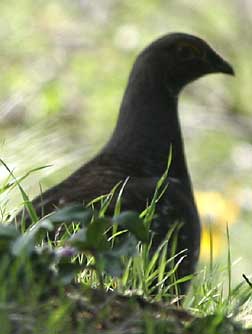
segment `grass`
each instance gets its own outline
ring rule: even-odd
[[[193,277],[186,277],[176,281],[176,272],[184,257],[184,251],[176,255],[175,246],[179,226],[175,224],[169,231],[164,241],[154,254],[150,257],[151,239],[149,227],[155,214],[155,206],[165,189],[166,172],[159,182],[153,199],[148,207],[140,215],[133,212],[121,212],[121,190],[118,197],[113,217],[107,217],[106,211],[116,189],[123,189],[125,183],[117,185],[111,193],[96,200],[87,207],[79,206],[66,207],[37,222],[32,205],[19,180],[9,171],[15,182],[8,180],[2,187],[2,192],[7,192],[15,186],[19,186],[25,205],[30,211],[34,225],[19,232],[13,225],[4,224],[4,217],[9,217],[6,211],[0,228],[0,308],[1,332],[5,334],[14,333],[133,333],[160,333],[177,334],[202,333],[207,334],[252,333],[252,320],[251,283],[247,276],[238,286],[232,287],[232,267],[229,231],[227,226],[227,263],[225,268],[221,268],[214,264],[212,255],[208,268],[202,268],[193,279],[189,294],[183,300],[179,294],[179,285]],[[47,236],[57,230],[63,223],[66,228],[55,242]],[[94,203],[99,203],[99,209],[94,208]],[[173,250],[167,258],[168,248]]]

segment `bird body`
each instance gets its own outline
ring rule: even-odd
[[[65,180],[53,187],[34,199],[32,203],[39,216],[50,213],[57,207],[61,207],[71,203],[87,203],[97,197],[108,193],[119,182],[129,177],[122,196],[122,209],[141,211],[145,209],[147,203],[153,196],[157,182],[165,170],[170,149],[172,148],[172,161],[168,172],[167,189],[157,205],[156,213],[157,217],[151,226],[154,233],[153,246],[154,251],[165,237],[169,228],[176,222],[183,223],[178,239],[178,250],[187,249],[187,257],[180,266],[179,277],[193,273],[198,259],[200,240],[200,221],[194,199],[191,182],[187,167],[178,113],[178,96],[183,87],[188,83],[208,73],[221,72],[233,75],[232,67],[225,61],[204,41],[194,36],[178,33],[173,33],[165,36],[152,43],[138,57],[132,69],[121,105],[117,124],[109,141],[95,157]]]

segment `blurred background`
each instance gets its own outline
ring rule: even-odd
[[[167,32],[180,31],[195,34],[205,39],[235,67],[236,78],[220,75],[208,76],[190,85],[183,93],[180,100],[180,113],[188,162],[204,227],[202,239],[201,260],[203,264],[209,262],[209,225],[213,233],[214,261],[225,265],[227,256],[226,223],[230,230],[232,261],[240,260],[233,268],[235,280],[239,282],[243,273],[249,276],[252,272],[252,165],[252,110],[251,106],[252,50],[252,0],[213,0],[209,1],[169,0],[122,1],[114,0],[36,0],[1,0],[0,5],[1,18],[0,23],[0,157],[18,178],[33,168],[48,165],[51,166],[31,174],[22,184],[31,198],[36,194],[63,179],[99,150],[109,136],[116,121],[119,106],[131,66],[139,51],[154,39]],[[20,208],[22,200],[17,188],[6,193],[4,187],[9,179],[9,172],[1,164],[0,169],[0,204],[2,217],[8,212],[13,213]]]

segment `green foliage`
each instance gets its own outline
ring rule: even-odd
[[[12,225],[0,225],[0,303],[4,305],[3,322],[3,334],[12,333],[13,328],[19,327],[21,333],[32,333],[39,328],[49,332],[62,333],[89,331],[96,333],[97,328],[107,327],[119,331],[123,328],[125,333],[133,333],[137,327],[139,333],[157,333],[172,334],[176,332],[183,334],[205,332],[210,334],[249,333],[235,321],[251,299],[251,287],[241,284],[236,288],[231,290],[226,299],[218,286],[213,281],[213,271],[195,284],[193,295],[188,297],[187,305],[197,314],[204,317],[198,318],[171,306],[166,306],[161,303],[150,303],[148,300],[173,300],[172,287],[188,279],[188,277],[174,283],[172,279],[182,258],[183,252],[167,259],[167,248],[178,228],[174,226],[169,232],[166,239],[153,256],[148,261],[148,250],[151,244],[141,244],[148,241],[151,236],[143,237],[146,227],[143,219],[133,212],[123,212],[114,217],[100,216],[99,212],[89,207],[71,206],[57,211],[21,233]],[[63,234],[55,241],[46,244],[44,240],[49,233],[56,232],[63,223],[69,229],[75,225],[74,234],[67,239]],[[137,296],[123,297],[130,289],[143,295],[147,300]],[[116,236],[110,235],[114,224],[118,225]],[[171,270],[166,270],[168,263],[172,264]],[[122,292],[117,295],[112,290]],[[167,287],[167,280],[172,282]],[[89,289],[96,286],[97,290]]]
[[[195,189],[208,189],[225,193],[241,207],[242,229],[248,234],[251,217],[251,204],[244,193],[250,193],[251,175],[250,147],[251,137],[250,107],[251,49],[250,36],[251,26],[250,1],[230,0],[194,3],[186,1],[147,1],[143,4],[130,1],[126,3],[113,0],[95,2],[85,1],[41,1],[21,0],[17,3],[2,1],[0,5],[1,16],[0,33],[2,42],[0,46],[1,75],[0,90],[1,111],[0,120],[1,139],[6,143],[0,142],[1,156],[20,176],[35,166],[51,165],[50,169],[42,169],[39,177],[43,190],[61,180],[95,153],[109,135],[116,121],[121,99],[132,64],[139,51],[154,39],[165,33],[173,31],[183,31],[201,36],[205,39],[233,64],[237,75],[233,78],[218,76],[208,77],[188,87],[181,97],[180,110],[185,132],[187,157],[191,168]],[[36,177],[26,178],[25,183],[31,197],[40,191]],[[17,188],[11,195],[11,211],[20,204],[20,195]],[[245,242],[237,247],[237,258],[243,248],[245,257],[251,251]],[[5,171],[0,169],[1,183],[5,178]]]
[[[3,333],[7,334],[18,328],[20,333],[31,333],[43,331],[50,333],[95,332],[107,328],[117,332],[134,333],[136,329],[140,333],[155,333],[174,334],[200,333],[204,328],[211,334],[217,331],[221,334],[234,333],[249,333],[236,320],[247,321],[243,315],[251,303],[251,286],[244,282],[231,289],[231,254],[229,248],[227,277],[229,282],[228,293],[226,297],[222,285],[214,282],[214,263],[210,264],[210,273],[205,272],[203,278],[199,277],[186,300],[187,309],[193,311],[196,316],[191,315],[186,311],[181,311],[174,306],[180,299],[178,285],[192,279],[191,277],[176,278],[176,272],[184,257],[184,252],[176,253],[176,241],[180,226],[176,224],[169,230],[165,239],[154,254],[150,254],[152,237],[148,229],[155,214],[156,204],[166,189],[166,180],[171,158],[171,152],[167,164],[167,170],[158,182],[152,201],[141,214],[129,211],[121,212],[121,196],[126,182],[116,185],[111,192],[92,201],[87,207],[76,205],[63,208],[40,220],[35,220],[33,225],[26,229],[18,230],[12,225],[0,224],[0,305],[4,305],[1,315]],[[20,182],[24,177],[17,179],[9,168],[5,165],[14,179],[14,184],[9,179],[7,187],[2,187],[4,192],[17,186],[31,215],[34,210],[30,201]],[[113,218],[106,216],[106,210],[120,185]],[[164,305],[162,301],[170,302],[170,306]],[[132,295],[127,297],[130,290]]]
[[[203,332],[205,334],[229,334],[227,333],[240,334],[251,333],[251,331],[247,331],[243,328],[231,320],[227,318],[223,315],[211,315],[201,319],[196,319],[192,322],[188,328],[188,331],[197,334],[199,334]]]

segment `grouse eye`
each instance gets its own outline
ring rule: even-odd
[[[182,60],[188,60],[196,57],[198,53],[197,54],[196,49],[188,45],[180,45],[177,50],[178,57]]]

